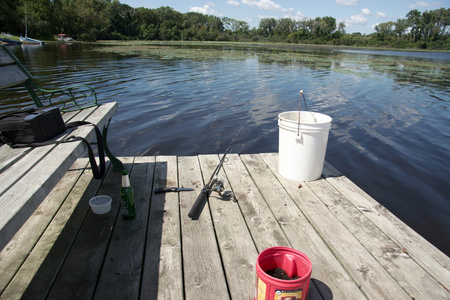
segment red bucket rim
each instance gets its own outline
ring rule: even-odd
[[[300,282],[309,280],[312,272],[312,265],[311,261],[307,255],[300,251],[289,247],[274,246],[276,247],[270,247],[265,249],[258,255],[256,264],[257,272],[260,277],[266,277],[271,279],[269,280],[273,280],[276,282],[287,284],[287,283],[294,284],[300,283]],[[285,253],[297,255],[301,257],[301,258],[305,260],[308,267],[306,274],[301,277],[297,279],[292,279],[286,280],[277,278],[272,276],[268,274],[261,268],[260,263],[260,259],[266,255],[272,253]]]

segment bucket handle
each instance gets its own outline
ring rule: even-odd
[[[299,95],[300,95],[299,102],[299,108],[298,123],[298,127],[297,136],[299,136],[300,131],[300,127],[301,119],[300,121],[301,111],[301,103],[302,97],[303,95],[303,99],[305,104],[305,109],[308,110],[307,108],[306,99],[303,93],[303,90],[300,90]]]
[[[301,111],[301,104],[302,96],[304,101],[305,107],[306,112],[308,110],[306,102],[306,99],[304,95],[303,90],[300,90],[299,94],[300,96],[299,103],[299,107],[298,124],[298,128],[297,135],[299,138],[300,134],[300,127],[301,119],[300,121]],[[311,111],[311,115],[316,123],[318,123],[317,122],[312,112]]]

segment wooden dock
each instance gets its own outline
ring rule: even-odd
[[[312,260],[313,269],[308,299],[450,299],[450,259],[327,163],[321,179],[302,183],[283,178],[277,173],[278,155],[270,153],[244,155],[230,154],[219,177],[224,180],[226,193],[222,198],[213,193],[198,220],[190,220],[188,213],[199,192],[212,173],[219,160],[219,155],[135,157],[121,158],[129,172],[139,213],[135,220],[129,221],[123,219],[120,212],[120,174],[109,171],[103,180],[93,180],[87,159],[79,158],[0,254],[0,291],[3,299],[253,299],[255,291],[255,264],[258,253],[271,246],[289,246],[304,252]],[[88,200],[98,194],[110,195],[113,199],[112,211],[104,215],[94,215],[89,208]],[[154,194],[153,189],[167,186],[192,187],[195,191],[189,192]]]

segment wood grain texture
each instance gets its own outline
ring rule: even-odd
[[[255,244],[259,252],[267,248],[275,246],[283,246],[290,247],[291,245],[289,241],[273,214],[270,208],[261,194],[244,165],[237,154],[230,154],[227,156],[228,160],[224,165],[225,172],[232,186],[242,212],[243,213]]]
[[[255,277],[256,271],[255,264],[258,254],[257,250],[240,209],[238,203],[234,201],[232,194],[230,183],[224,173],[220,172],[219,177],[224,183],[225,190],[221,197],[216,191],[212,193],[209,198],[209,203],[222,259],[224,265],[227,282],[230,293],[232,299],[251,299],[255,291],[251,288],[255,283]],[[207,182],[214,171],[219,162],[219,157],[216,155],[200,155],[199,157],[204,181]]]
[[[100,188],[96,194],[110,196],[112,200],[111,212],[101,215],[94,214],[89,210],[83,222],[79,228],[79,233],[76,237],[53,285],[47,299],[65,299],[69,298],[86,299],[92,298],[98,281],[111,237],[115,222],[119,214],[120,202],[121,175],[118,173],[112,173],[111,167],[104,179]],[[125,167],[132,172],[132,163],[135,158],[125,157],[121,159]]]
[[[339,193],[338,191],[325,180],[319,180],[306,183],[311,189],[322,201],[327,207],[358,240],[377,261],[403,288],[411,298],[416,299],[446,299],[450,294],[431,276],[405,252],[377,227],[359,210]]]
[[[0,89],[6,88],[20,84],[24,82],[28,79],[27,75],[22,71],[18,65],[2,65],[4,66],[0,66]]]
[[[131,172],[131,183],[135,188],[138,205],[138,217],[130,222],[123,219],[120,213],[119,194],[122,176],[109,170],[103,181],[93,180],[91,170],[85,169],[87,158],[79,159],[27,221],[23,227],[0,254],[0,283],[2,299],[28,299],[33,298],[68,299],[252,299],[255,288],[255,267],[258,251],[267,247],[280,245],[292,247],[307,254],[313,265],[308,300],[357,299],[450,299],[450,292],[441,283],[433,270],[444,268],[446,256],[430,246],[423,246],[436,252],[426,256],[410,255],[393,235],[385,232],[385,228],[394,228],[406,235],[409,229],[380,205],[376,207],[374,200],[364,201],[363,192],[326,162],[322,178],[311,182],[300,183],[280,177],[277,170],[278,154],[230,154],[219,175],[225,185],[225,194],[221,196],[213,192],[204,206],[200,218],[192,220],[187,214],[200,191],[219,161],[220,155],[136,157],[120,158]],[[113,199],[112,211],[104,215],[93,215],[87,201],[95,194],[109,194]],[[194,188],[194,191],[154,194],[153,189],[173,186]],[[414,234],[403,239],[418,242],[417,248],[422,246]],[[392,223],[381,228],[378,219]],[[444,263],[436,267],[437,258],[444,257]],[[230,192],[234,193],[238,201],[231,201]]]
[[[364,299],[365,297],[339,261],[330,250],[328,246],[297,205],[283,185],[278,180],[273,172],[266,163],[268,157],[256,155],[241,155],[241,158],[249,171],[276,218],[291,242],[293,248],[303,252],[310,258],[313,265],[312,277],[319,280],[331,290],[334,298],[341,299]],[[339,278],[338,282],[335,278]]]
[[[109,245],[95,292],[94,299],[138,299],[144,255],[145,240],[150,207],[150,199],[153,188],[153,177],[155,165],[155,157],[136,157],[134,161],[130,176],[130,183],[134,190],[134,196],[136,208],[136,218],[132,220],[126,220],[122,217],[120,212],[116,220]]]
[[[450,290],[450,258],[436,248],[385,208],[377,202],[344,176],[327,178],[326,180],[344,196],[399,247],[413,259],[434,278],[448,291]]]
[[[84,151],[85,147],[81,141],[66,143],[35,148],[9,168],[0,174],[0,178],[5,183],[0,186],[0,249],[2,249],[14,235],[62,177],[80,154]],[[99,107],[88,109],[77,114],[74,118],[83,118],[88,121],[97,124],[101,127],[109,120],[117,108],[117,103],[108,103]],[[95,134],[92,126],[83,126],[70,133],[79,136],[84,137],[88,140],[92,140]]]
[[[409,295],[404,291],[396,281],[393,281],[390,275],[373,257],[364,247],[330,211],[327,207],[314,193],[305,183],[300,189],[297,181],[287,179],[278,174],[278,160],[268,157],[265,160],[269,167],[276,176],[315,229],[321,236],[331,250],[363,292],[368,298],[395,299],[410,299]]]
[[[80,159],[75,162],[66,174],[57,185],[49,194],[46,198],[17,233],[0,253],[0,293],[3,292],[9,282],[26,259],[49,225],[57,212],[66,199],[87,165],[88,159]]]
[[[88,210],[88,201],[97,191],[101,182],[92,180],[92,174],[89,169],[86,169],[71,190],[51,222],[48,226],[12,281],[3,295],[6,299],[10,298],[32,298],[37,294],[42,295],[46,295],[50,289],[61,266],[75,238]],[[38,220],[43,220],[40,216],[44,212],[36,210],[31,219],[35,225],[32,229],[28,227],[28,231],[32,231],[34,227],[38,227]],[[88,163],[88,159],[81,159],[77,162],[85,165]],[[58,194],[58,189],[53,190]]]
[[[196,189],[193,191],[180,193],[181,232],[182,240],[183,265],[185,285],[185,299],[204,299],[208,297],[215,299],[230,299],[218,247],[208,204],[206,204],[197,221],[188,217],[188,213],[201,190],[203,183],[199,162],[197,157],[179,157],[178,160],[179,169],[178,170],[180,186]]]
[[[16,63],[14,61],[8,53],[1,47],[0,48],[0,66],[5,65]]]
[[[141,299],[183,299],[183,276],[181,246],[181,233],[180,220],[179,197],[179,193],[161,193],[152,195],[146,242],[146,250],[144,260],[144,267],[141,288]],[[158,156],[156,162],[154,181],[154,188],[174,187],[178,186],[178,168],[176,156]]]

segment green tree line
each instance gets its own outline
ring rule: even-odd
[[[250,28],[247,22],[225,17],[220,17],[193,12],[181,13],[170,7],[162,7],[154,9],[140,8],[133,8],[116,0],[3,0],[0,9],[0,31],[18,35],[25,34],[25,19],[27,19],[28,35],[33,38],[48,39],[59,33],[65,33],[78,40],[85,41],[108,40],[186,40],[209,41],[252,41],[327,44],[355,46],[375,46],[405,48],[440,49],[450,50],[450,34],[448,29],[450,24],[450,9],[443,8],[424,12],[412,9],[404,19],[382,23],[375,26],[375,32],[367,35],[358,33],[346,34],[344,23],[336,24],[336,19],[329,16],[303,20],[265,18],[261,20],[258,28]]]

